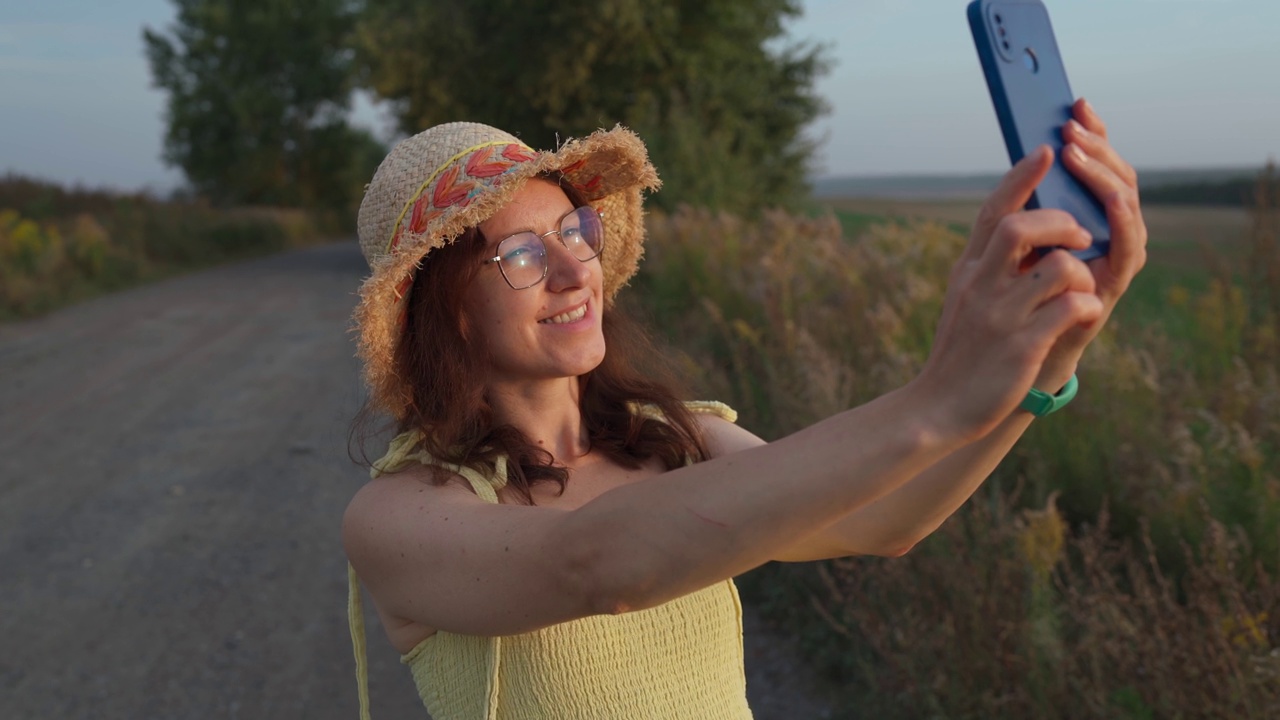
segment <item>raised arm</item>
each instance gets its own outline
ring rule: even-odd
[[[906,387],[768,445],[745,450],[612,490],[574,510],[484,504],[455,487],[435,488],[408,478],[375,480],[355,496],[344,520],[344,543],[352,563],[385,613],[431,627],[467,634],[513,634],[592,614],[622,612],[654,606],[759,566],[792,543],[888,495],[958,449],[990,434],[1020,403],[1058,338],[1073,328],[1096,320],[1104,310],[1088,283],[1075,274],[1035,279],[1020,272],[1020,263],[1037,248],[1083,243],[1079,227],[1036,219],[1002,223],[973,250],[972,274],[950,296],[926,370]],[[1046,165],[1044,153],[1032,156],[1015,172]],[[1021,216],[1048,219],[1050,211]]]

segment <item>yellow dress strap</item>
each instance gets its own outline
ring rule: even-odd
[[[724,403],[717,401],[683,401],[684,405],[689,412],[696,414],[711,414],[716,415],[732,423],[736,423],[738,415],[731,407]],[[642,403],[631,401],[628,406],[632,413],[660,421],[666,421],[665,415],[657,405],[650,403]]]
[[[508,477],[507,460],[505,456],[498,456],[493,477],[487,478],[471,468],[436,459],[420,446],[424,436],[421,430],[411,430],[400,434],[390,442],[387,453],[381,458],[373,463],[370,472],[371,478],[376,478],[384,474],[396,472],[416,462],[439,467],[465,478],[479,497],[489,503],[497,504],[498,500],[496,493],[507,484]]]
[[[360,720],[370,720],[366,639],[359,581],[354,569],[348,562],[348,583],[349,587],[348,608],[349,628],[352,640],[355,659],[360,715]]]
[[[686,401],[682,404],[692,413],[710,414],[714,414],[731,423],[736,423],[738,416],[737,412],[727,404],[717,401]]]

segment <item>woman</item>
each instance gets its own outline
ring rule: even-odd
[[[398,144],[379,168],[360,208],[360,240],[373,269],[356,315],[372,406],[392,414],[402,431],[347,509],[342,534],[352,569],[352,623],[360,674],[362,714],[367,714],[357,577],[368,589],[389,638],[410,666],[426,707],[437,720],[460,718],[747,718],[739,606],[731,578],[770,560],[799,561],[861,554],[900,555],[942,523],[974,491],[1033,419],[1027,400],[1074,392],[1075,365],[1144,261],[1146,237],[1132,169],[1110,148],[1102,122],[1083,101],[1075,105],[1062,161],[1106,203],[1113,231],[1111,255],[1086,265],[1065,252],[1037,253],[1043,247],[1087,248],[1089,235],[1062,211],[1020,210],[1054,158],[1044,147],[1013,168],[983,207],[968,246],[954,269],[931,356],[919,377],[897,391],[770,444],[733,424],[734,413],[719,403],[679,403],[670,390],[635,370],[640,346],[611,306],[614,296],[635,271],[643,237],[640,194],[659,185],[639,139],[621,127],[539,154],[494,128],[461,122],[435,127]]]

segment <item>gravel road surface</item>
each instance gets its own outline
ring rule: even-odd
[[[365,265],[354,242],[317,247],[195,274],[105,297],[37,320],[0,326],[0,668],[0,720],[358,718],[352,656],[345,615],[345,566],[337,531],[345,503],[368,475],[347,458],[347,428],[363,397],[347,325]],[[827,717],[828,706],[807,682],[787,641],[771,634],[749,612],[747,654],[751,700],[759,719]],[[373,719],[426,718],[408,675],[369,615]]]

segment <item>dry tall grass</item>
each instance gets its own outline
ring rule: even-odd
[[[1082,396],[1064,412],[1035,425],[975,500],[909,556],[895,560],[859,559],[762,569],[744,580],[746,590],[772,617],[803,635],[816,664],[846,690],[850,717],[1259,718],[1280,716],[1280,381],[1277,370],[1280,353],[1280,250],[1272,211],[1280,192],[1272,169],[1261,180],[1249,265],[1222,270],[1199,288],[1171,285],[1159,316],[1118,323],[1097,340],[1081,367]],[[965,239],[946,226],[927,222],[878,226],[857,238],[842,238],[837,221],[767,213],[756,222],[691,210],[650,218],[651,240],[636,296],[708,394],[738,406],[745,424],[767,438],[782,435],[900,385],[915,375],[926,357],[948,270]]]
[[[218,209],[199,202],[176,201],[166,202],[141,194],[124,194],[93,190],[67,190],[57,186],[11,175],[0,180],[0,319],[31,316],[91,295],[176,272],[299,246],[330,236],[312,215],[299,210],[267,208]]]

